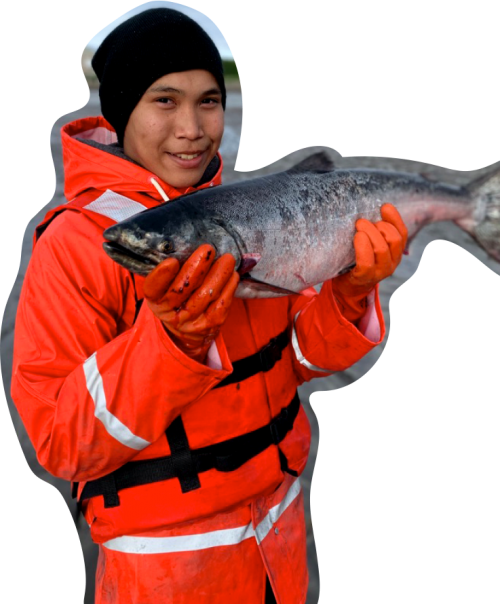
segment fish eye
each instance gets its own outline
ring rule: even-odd
[[[158,251],[162,252],[163,253],[170,253],[174,251],[174,247],[172,242],[168,240],[164,240],[166,241],[161,242],[158,247]]]

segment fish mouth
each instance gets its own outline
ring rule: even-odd
[[[103,247],[105,251],[112,259],[125,268],[141,275],[147,275],[159,264],[160,259],[143,256],[115,242],[104,242]]]

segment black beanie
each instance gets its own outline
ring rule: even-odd
[[[123,145],[123,137],[130,115],[148,88],[157,80],[167,74],[195,69],[202,69],[211,73],[219,85],[222,95],[222,105],[225,110],[226,94],[221,57],[214,43],[205,31],[195,21],[178,11],[165,8],[147,10],[129,19],[117,27],[105,38],[92,59],[92,66],[100,82],[99,94],[102,114],[116,131],[120,145]]]

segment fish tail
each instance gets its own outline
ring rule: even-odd
[[[496,163],[494,168],[486,174],[468,184],[466,188],[475,205],[474,211],[471,217],[457,221],[458,225],[471,235],[477,242],[491,257],[500,263],[500,165]]]

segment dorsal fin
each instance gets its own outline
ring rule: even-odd
[[[324,172],[333,171],[335,167],[334,163],[330,156],[324,151],[320,151],[309,156],[288,170],[291,172]]]

